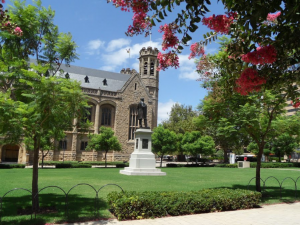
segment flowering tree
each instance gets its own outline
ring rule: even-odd
[[[23,32],[20,27],[17,26],[17,24],[10,21],[10,17],[7,13],[7,10],[4,10],[3,6],[4,5],[0,4],[0,26],[2,31],[6,31],[11,34],[18,36],[22,36]],[[5,3],[5,0],[1,0],[2,3]]]
[[[167,50],[170,52],[160,53],[159,60],[161,65],[158,69],[165,69],[168,67],[173,67],[177,68],[179,65],[177,55],[192,38],[191,34],[197,30],[201,24],[213,30],[204,36],[204,39],[197,37],[192,37],[198,39],[191,46],[191,54],[190,58],[197,57],[205,57],[202,47],[222,33],[228,35],[233,39],[227,49],[230,55],[226,63],[232,66],[235,76],[230,79],[228,87],[241,94],[246,95],[263,87],[274,88],[289,81],[289,83],[296,82],[299,71],[297,65],[300,59],[299,49],[300,45],[298,41],[299,31],[299,23],[300,15],[297,1],[291,1],[283,0],[274,2],[270,0],[255,2],[256,3],[236,0],[222,0],[224,6],[227,11],[225,15],[213,15],[206,18],[206,14],[209,10],[210,0],[191,1],[183,0],[162,0],[158,1],[148,0],[108,0],[124,11],[131,11],[134,13],[133,20],[133,24],[129,26],[127,33],[130,36],[142,34],[148,35],[150,31],[157,23],[161,23],[168,14],[172,14],[173,10],[179,8],[176,12],[174,20],[168,24],[160,26],[163,33],[163,51]],[[285,90],[294,101],[294,106],[299,106],[298,93],[291,85],[286,85]],[[235,66],[236,62],[242,62],[244,65],[239,71]],[[272,70],[272,73],[265,73],[265,69]],[[202,67],[199,64],[197,68]]]

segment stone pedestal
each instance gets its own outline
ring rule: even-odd
[[[239,161],[237,162],[238,164],[238,168],[250,168],[250,161]]]
[[[136,130],[135,135],[135,144],[134,151],[131,155],[130,158],[129,167],[125,167],[124,170],[121,170],[120,173],[126,175],[132,175],[153,176],[163,176],[167,174],[159,169],[156,169],[156,165],[155,156],[151,151],[152,141],[151,142],[151,137],[152,131],[149,129],[141,128]]]

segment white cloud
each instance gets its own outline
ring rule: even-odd
[[[115,71],[115,67],[111,66],[103,66],[99,68],[101,70],[114,72]]]
[[[92,40],[88,42],[87,46],[87,50],[86,52],[90,55],[95,55],[95,54],[99,55],[100,53],[100,48],[104,46],[105,42],[100,40],[101,39],[95,39],[97,40]]]
[[[174,102],[171,98],[169,101],[165,103],[159,102],[158,105],[158,124],[165,120],[169,118],[169,114],[171,111],[172,106],[177,102]]]
[[[109,47],[109,43],[107,49],[106,47],[106,53],[101,55],[103,66],[101,67],[105,67],[108,66],[112,68],[112,70],[116,70],[117,67],[128,67],[129,63],[134,66],[134,70],[135,68],[138,72],[138,58],[140,50],[144,47],[147,48],[149,45],[153,48],[160,48],[160,43],[158,42],[153,42],[151,41],[135,44],[131,46],[129,45],[124,45],[121,47],[117,45],[117,41],[116,40],[120,40],[121,39],[112,40],[110,43],[115,43],[114,47]],[[127,51],[130,47],[130,59],[128,54]],[[112,49],[115,48],[115,50],[113,51],[108,51]],[[116,48],[119,47],[121,48]]]
[[[127,39],[121,38],[120,39],[116,39],[109,42],[107,47],[106,50],[107,51],[111,52],[112,51],[116,51],[114,50],[124,47],[122,46],[127,46],[129,45],[131,41]]]
[[[132,64],[132,69],[135,69],[138,73],[139,71],[139,63],[137,62]]]
[[[194,59],[189,60],[188,57],[190,55],[179,55],[179,61],[180,65],[179,70],[179,79],[193,80],[197,80],[199,77],[198,73],[196,71],[196,65]]]

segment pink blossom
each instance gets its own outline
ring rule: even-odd
[[[5,23],[4,26],[10,26],[11,25],[10,21],[9,21]]]
[[[227,15],[217,15],[217,16],[214,14],[211,16],[207,18],[205,17],[202,19],[202,23],[211,29],[221,34],[228,34],[230,27],[230,26],[234,21],[237,16],[237,13],[229,12],[231,13],[227,13]]]
[[[291,103],[294,108],[298,108],[300,106],[300,102],[298,97],[295,102],[295,104],[292,100]]]
[[[195,57],[197,56],[204,55],[205,51],[204,50],[204,46],[197,42],[193,44],[190,47],[191,52],[188,58],[190,59]]]
[[[277,53],[275,47],[271,45],[267,45],[269,46],[259,47],[255,50],[257,51],[250,52],[246,54],[242,55],[242,57],[241,57],[244,62],[250,63],[254,65],[263,64],[270,64],[274,63],[277,59]]]
[[[20,27],[16,27],[14,30],[14,33],[18,36],[22,36],[22,32],[23,33]]]
[[[179,40],[178,39],[175,35],[176,29],[176,25],[172,24],[164,24],[166,25],[161,25],[159,31],[160,33],[164,32],[162,39],[163,39],[162,46],[162,50],[164,51],[168,49],[170,47],[174,47],[176,48],[178,44]]]
[[[150,30],[152,26],[150,22],[147,18],[147,14],[149,10],[149,4],[152,2],[145,0],[130,0],[132,1],[126,0],[112,0],[115,6],[117,7],[121,7],[121,11],[129,12],[131,8],[134,14],[134,15],[132,19],[133,20],[133,24],[129,26],[127,31],[126,34],[130,36],[132,36],[135,34],[139,34],[143,32],[145,31],[143,30]]]
[[[269,13],[267,17],[267,21],[272,22],[274,22],[277,18],[278,17],[281,15],[281,12],[276,12],[278,13],[272,14]]]
[[[237,86],[236,91],[242,95],[247,95],[252,92],[255,91],[259,91],[261,90],[261,86],[266,83],[266,79],[258,76],[258,72],[255,70],[251,68],[247,68],[242,72],[241,77],[236,80],[236,83],[238,87]]]
[[[5,0],[2,0],[2,3],[5,3]]]
[[[169,67],[175,67],[176,70],[179,66],[179,59],[176,53],[170,52],[169,52],[165,54],[161,54],[163,53],[159,52],[157,57],[159,61],[159,65],[157,69],[158,71],[163,70],[163,71]]]

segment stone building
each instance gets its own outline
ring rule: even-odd
[[[158,65],[157,55],[159,50],[149,47],[140,49],[139,64],[139,72],[133,69],[122,69],[120,73],[116,73],[74,66],[68,67],[62,66],[65,76],[81,82],[82,91],[89,96],[90,114],[87,118],[94,124],[90,132],[98,133],[100,126],[112,127],[122,146],[122,151],[108,153],[107,160],[116,161],[127,160],[134,149],[134,131],[139,126],[137,118],[137,112],[136,108],[140,98],[144,98],[148,108],[147,112],[148,126],[152,129],[157,126],[158,100],[159,73],[156,69]],[[85,151],[88,141],[87,133],[79,133],[76,128],[73,131],[67,132],[65,138],[57,142],[58,150],[53,150],[48,153],[45,160],[62,161],[99,161],[103,160],[103,152]],[[13,161],[20,163],[24,163],[32,161],[32,151],[26,151],[26,147],[23,143],[19,145],[4,145],[0,146],[0,162]]]

